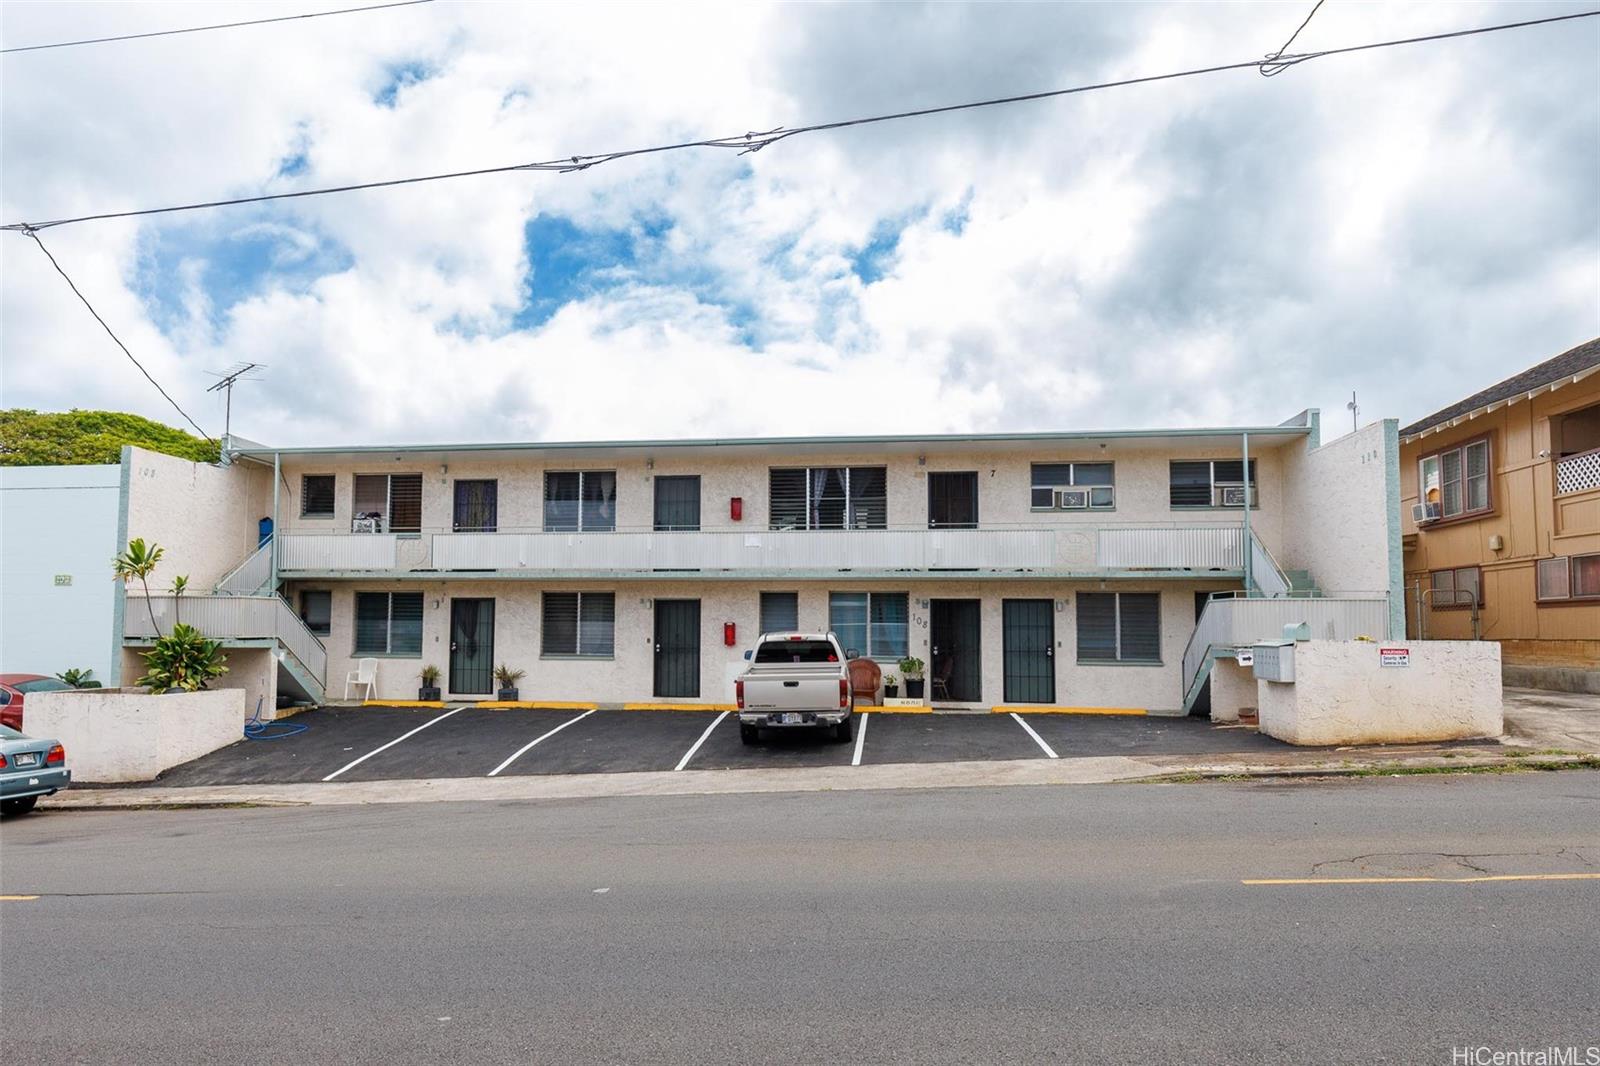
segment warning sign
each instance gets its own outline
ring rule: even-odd
[[[1409,667],[1409,648],[1380,648],[1380,667]]]

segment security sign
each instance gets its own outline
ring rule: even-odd
[[[1380,667],[1409,667],[1409,648],[1380,648]]]

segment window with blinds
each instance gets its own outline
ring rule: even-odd
[[[846,651],[855,650],[860,656],[887,661],[899,659],[907,655],[909,644],[909,597],[907,593],[829,593],[829,627]]]
[[[1169,505],[1174,508],[1195,507],[1216,507],[1243,508],[1245,500],[1245,463],[1241,460],[1191,460],[1169,462]],[[1252,509],[1260,508],[1256,489],[1256,459],[1249,462],[1249,496]]]
[[[352,503],[352,530],[359,532],[420,533],[422,521],[422,477],[420,473],[407,474],[359,475],[354,476]]]
[[[615,593],[544,592],[542,598],[541,654],[548,657],[586,657],[609,658],[614,656]]]
[[[1568,557],[1562,556],[1539,560],[1536,565],[1537,581],[1537,599],[1541,602],[1600,599],[1600,553]]]
[[[616,476],[614,471],[584,471],[580,472],[547,472],[545,476],[545,498],[544,527],[546,531],[613,531],[616,527]]]
[[[794,632],[799,630],[798,609],[798,594],[794,592],[760,592],[759,623],[760,633]]]
[[[1491,510],[1489,439],[1485,437],[1422,457],[1419,461],[1419,485],[1421,498],[1439,518],[1452,518]]]
[[[1078,593],[1077,598],[1077,655],[1079,663],[1160,663],[1160,596],[1155,593]]]
[[[335,512],[335,476],[330,474],[324,475],[309,475],[302,475],[301,484],[301,517],[314,518],[332,518]]]
[[[363,655],[421,656],[423,597],[420,592],[371,593],[359,591],[355,597],[355,654]]]
[[[885,529],[887,522],[887,472],[885,467],[811,467],[805,468],[772,468],[769,474],[769,525],[774,530],[819,529]]]

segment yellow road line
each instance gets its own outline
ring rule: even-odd
[[[638,703],[624,703],[621,709],[628,711],[649,711],[653,710],[674,711],[700,711],[721,712],[737,710],[737,704],[683,703],[670,703],[640,702]]]
[[[1334,884],[1389,884],[1412,883],[1470,883],[1520,881],[1600,880],[1600,873],[1556,873],[1544,874],[1483,875],[1454,878],[1422,876],[1400,877],[1301,878],[1261,879],[1247,879],[1240,882],[1245,885],[1311,885]]]
[[[441,708],[445,705],[443,701],[397,700],[365,700],[361,705],[365,707],[404,707]]]
[[[483,701],[470,705],[479,709],[542,709],[565,710],[594,710],[598,708],[598,704],[594,702],[576,701]]]
[[[39,899],[39,895],[0,895],[0,901],[30,901]]]
[[[1045,706],[1040,705],[1002,705],[991,707],[991,714],[1060,714],[1122,716],[1148,716],[1148,710],[1137,708]]]

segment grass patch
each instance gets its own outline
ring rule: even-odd
[[[1429,775],[1502,774],[1580,770],[1600,770],[1600,756],[1580,755],[1558,761],[1522,762],[1507,762],[1473,766],[1467,765],[1432,766],[1397,764],[1361,767],[1348,766],[1328,767],[1311,767],[1301,770],[1270,770],[1257,773],[1206,774],[1195,770],[1143,779],[1138,783],[1169,784],[1185,784],[1205,781],[1284,780],[1337,777],[1350,778],[1368,778]]]

